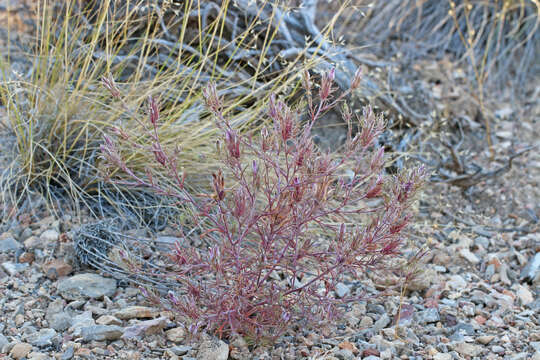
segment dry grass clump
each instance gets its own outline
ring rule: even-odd
[[[8,135],[14,142],[8,165],[3,170],[0,180],[0,188],[3,198],[2,218],[6,219],[24,211],[28,193],[43,194],[52,210],[58,210],[60,202],[67,196],[77,208],[83,203],[98,215],[108,213],[110,206],[128,208],[147,207],[162,201],[142,192],[133,192],[122,186],[103,184],[99,177],[98,143],[104,130],[120,126],[136,138],[144,131],[131,116],[151,94],[160,93],[160,111],[164,131],[161,140],[164,147],[182,147],[182,166],[191,172],[202,174],[215,163],[208,149],[214,142],[214,130],[203,107],[200,89],[211,80],[220,81],[222,92],[230,105],[225,111],[239,127],[252,126],[265,100],[262,94],[271,91],[280,93],[297,85],[298,68],[312,68],[317,62],[318,53],[305,53],[304,47],[316,48],[324,45],[322,38],[332,25],[320,31],[320,37],[297,44],[302,28],[290,29],[285,25],[299,17],[279,2],[186,1],[181,3],[170,1],[137,1],[83,0],[75,2],[38,1],[31,16],[36,19],[36,34],[30,34],[22,47],[8,42],[0,57],[0,100],[7,113]],[[162,177],[160,170],[153,166],[146,152],[133,148],[120,149],[129,155],[126,160],[139,173],[151,172],[157,178]],[[109,97],[98,84],[102,77],[111,73],[130,102],[121,107],[111,105]],[[281,51],[292,44],[299,45],[285,59]],[[29,59],[19,64],[17,59]]]
[[[362,23],[362,39],[366,45],[381,44],[376,47],[387,55],[400,57],[402,61],[429,56],[442,56],[449,53],[459,62],[466,64],[470,71],[470,78],[474,79],[480,90],[489,83],[497,86],[511,84],[514,90],[523,95],[531,78],[538,75],[538,63],[536,59],[540,50],[540,32],[538,31],[540,9],[538,1],[514,0],[393,0],[389,1],[376,1],[366,8],[366,16]]]

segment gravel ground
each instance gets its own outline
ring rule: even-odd
[[[315,329],[292,329],[274,346],[251,349],[239,337],[228,343],[209,337],[189,342],[181,324],[175,323],[173,315],[149,305],[137,289],[126,283],[77,265],[73,243],[64,231],[75,227],[69,215],[59,219],[38,212],[19,217],[19,224],[0,236],[0,358],[25,359],[283,359],[309,358],[318,359],[540,359],[540,271],[540,233],[530,211],[508,213],[507,209],[531,209],[538,215],[537,193],[523,194],[529,184],[537,191],[537,168],[522,176],[524,166],[536,160],[534,153],[503,178],[479,186],[476,194],[464,196],[459,190],[446,185],[429,185],[421,200],[418,219],[411,232],[411,237],[427,241],[431,250],[425,258],[425,269],[422,275],[410,285],[403,299],[397,295],[353,304],[336,323]],[[345,282],[339,287],[340,295],[363,290],[376,295],[376,282],[368,277]],[[517,202],[508,208],[501,204]]]
[[[540,185],[540,156],[537,150],[540,144],[537,122],[519,120],[507,104],[500,104],[500,121],[494,124],[495,149],[503,156],[520,138],[521,144],[536,145],[536,149],[515,160],[513,169],[503,176],[482,182],[469,193],[445,184],[430,184],[421,198],[417,220],[410,232],[411,239],[429,245],[423,274],[410,285],[402,299],[398,294],[351,305],[336,323],[318,327],[293,329],[272,346],[250,349],[240,337],[226,343],[208,336],[195,341],[188,340],[181,324],[176,323],[172,314],[156,309],[146,302],[137,288],[92,269],[79,267],[69,232],[79,225],[74,216],[65,215],[59,219],[36,208],[33,213],[19,215],[18,224],[0,235],[0,359],[280,359],[432,359],[439,360],[462,359],[540,359]],[[350,279],[339,286],[340,295],[364,291],[376,295],[378,283],[367,275],[364,279]],[[481,152],[476,161],[487,167],[486,154]]]

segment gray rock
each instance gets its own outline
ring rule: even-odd
[[[81,309],[86,303],[86,301],[82,300],[75,300],[77,301],[73,301],[67,304],[66,309],[70,311],[77,310]]]
[[[468,323],[463,323],[461,322],[457,324],[453,329],[456,333],[460,333],[468,336],[472,336],[475,334],[475,330],[473,326],[472,325]]]
[[[497,345],[495,345],[491,347],[491,349],[494,353],[499,354],[501,354],[505,352],[505,349],[501,346]]]
[[[73,336],[77,336],[76,337],[81,335],[81,329],[85,327],[89,327],[95,325],[95,322],[90,311],[86,311],[81,314],[74,316],[73,319],[71,329],[72,333],[73,331]]]
[[[335,289],[336,295],[340,298],[342,298],[348,294],[349,294],[350,290],[349,286],[346,285],[340,282],[340,283],[337,284]]]
[[[8,343],[9,345],[9,340],[2,334],[0,332],[0,354],[2,351],[3,347],[7,345]]]
[[[23,241],[27,239],[33,235],[33,234],[32,230],[28,227],[26,227],[20,234],[18,240]]]
[[[535,351],[540,352],[540,341],[534,341],[529,343],[530,345]]]
[[[367,305],[367,311],[381,315],[386,313],[386,312],[385,308],[381,305],[377,304],[371,304],[371,303]]]
[[[12,276],[18,273],[23,271],[30,266],[29,265],[28,263],[20,263],[8,262],[4,262],[3,264],[2,262],[2,267],[8,274]]]
[[[490,243],[489,239],[483,236],[478,236],[480,237],[475,238],[474,243],[481,246],[485,249],[487,250],[489,247]]]
[[[368,316],[364,316],[360,321],[360,327],[363,328],[367,328],[371,327],[374,323],[372,318]]]
[[[367,360],[379,360],[380,358],[376,356],[372,355],[369,356],[362,359]]]
[[[57,334],[57,332],[53,329],[49,328],[46,328],[42,329],[28,338],[29,342],[33,345],[39,347],[44,347],[52,345],[52,341],[53,339]]]
[[[227,360],[229,353],[229,349],[228,345],[224,342],[216,339],[204,341],[200,344],[197,356],[197,360]]]
[[[57,298],[47,306],[46,317],[47,318],[55,314],[62,312],[65,306],[65,302],[62,298]]]
[[[480,259],[473,253],[467,248],[462,248],[459,252],[459,254],[469,262],[473,264],[478,264],[480,261]]]
[[[421,311],[416,314],[417,320],[420,324],[435,323],[439,321],[440,319],[439,313],[437,309],[435,308],[428,308],[428,309]]]
[[[451,279],[447,281],[447,285],[448,285],[453,289],[458,290],[462,290],[466,288],[467,283],[463,277],[459,275],[455,274],[457,275],[453,275],[449,278]]]
[[[449,353],[437,353],[433,356],[433,360],[452,360],[452,355]]]
[[[71,277],[60,280],[58,286],[58,291],[62,297],[68,300],[76,300],[82,298],[100,298],[104,296],[112,297],[115,294],[117,285],[115,279],[105,278],[99,275],[91,273],[84,273],[82,274],[78,274]]]
[[[520,275],[520,280],[523,281],[527,281],[531,282],[538,276],[536,275],[540,275],[540,252],[539,252],[535,254],[535,256],[531,258],[525,267],[521,270]]]
[[[494,264],[490,264],[486,267],[485,274],[485,278],[489,280],[489,279],[493,278],[492,277],[495,273],[495,266]]]
[[[481,354],[484,348],[480,345],[472,344],[464,342],[460,342],[456,343],[450,343],[449,345],[453,350],[457,351],[460,355],[465,356],[473,357],[477,356]]]
[[[526,304],[526,307],[532,310],[536,311],[540,311],[540,298],[532,302],[533,303]]]
[[[519,360],[532,359],[528,356],[530,355],[526,352],[522,352],[520,353],[515,354],[509,359],[514,360]]]
[[[74,354],[74,348],[73,346],[69,346],[63,354],[62,353],[61,360],[69,360],[73,358]]]
[[[338,359],[343,360],[351,360],[355,359],[353,352],[347,349],[341,349],[337,351],[332,354]]]
[[[190,346],[175,346],[169,349],[174,355],[181,356],[186,354],[193,348]]]
[[[449,337],[450,341],[455,342],[464,342],[465,340],[465,339],[464,335],[460,332],[457,331],[454,333]]]
[[[3,253],[17,250],[23,247],[23,245],[18,242],[12,237],[7,237],[6,239],[0,240],[0,253]]]
[[[413,344],[418,345],[420,342],[420,340],[416,335],[411,329],[407,329],[407,339],[411,341]]]
[[[389,325],[391,321],[387,314],[383,314],[375,323],[373,327],[374,327],[374,330],[376,333],[380,331],[381,329],[385,328]]]
[[[57,331],[63,331],[69,328],[72,324],[72,322],[73,318],[65,312],[60,312],[62,313],[55,314],[50,317],[49,324],[50,327]]]
[[[167,326],[167,318],[163,317],[158,318],[150,320],[142,321],[124,329],[124,334],[123,332],[122,338],[126,339],[130,339],[139,337],[143,335],[147,335],[154,334],[160,331]]]
[[[171,236],[158,236],[155,241],[155,245],[158,250],[163,251],[168,251],[172,249],[174,249],[176,241],[180,242],[184,239],[180,238]]]
[[[57,331],[64,331],[70,327],[73,319],[73,317],[63,311],[65,306],[65,302],[62,298],[58,298],[50,303],[47,309],[45,318],[48,322],[50,327]]]
[[[122,327],[114,325],[92,325],[94,326],[82,327],[81,332],[82,340],[86,342],[94,341],[117,340],[121,337],[124,331]]]

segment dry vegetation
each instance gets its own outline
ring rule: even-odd
[[[365,75],[346,99],[353,111],[368,103],[385,116],[388,127],[377,142],[389,154],[385,174],[395,174],[422,163],[432,174],[425,192],[413,206],[420,214],[406,230],[409,245],[402,253],[410,257],[418,247],[432,248],[425,258],[428,277],[391,292],[398,323],[403,306],[405,318],[415,303],[436,304],[454,287],[447,287],[464,268],[479,282],[496,258],[506,260],[510,281],[502,272],[486,279],[499,291],[516,291],[528,280],[538,296],[537,276],[516,274],[538,251],[540,206],[538,140],[539,99],[540,5],[537,0],[412,0],[370,1],[360,0],[320,1],[238,0],[234,1],[102,0],[52,1],[16,1],[0,10],[0,201],[1,231],[37,221],[45,213],[75,215],[69,225],[77,254],[77,265],[91,267],[164,293],[180,284],[166,275],[175,266],[160,248],[155,233],[191,237],[188,246],[205,249],[211,227],[196,221],[198,211],[174,199],[169,191],[179,185],[169,169],[186,178],[185,190],[201,198],[215,198],[212,179],[229,149],[202,92],[210,82],[216,83],[226,122],[248,145],[264,126],[274,126],[266,115],[272,94],[299,109],[301,121],[307,122],[309,104],[303,101],[302,74],[310,74],[317,84],[335,66],[335,82],[342,91],[351,87],[357,67],[362,67]],[[338,111],[330,111],[313,126],[316,149],[343,156],[350,131],[362,133],[362,126],[343,122]],[[106,134],[115,134],[118,155],[131,173],[112,168],[100,148]],[[352,280],[361,280],[380,291],[403,281],[395,276],[369,272]],[[159,140],[146,119],[147,99],[157,99],[151,111],[159,112]],[[168,168],[156,161],[156,139],[163,153],[174,154]],[[169,190],[157,191],[155,186],[133,186],[134,175]],[[444,260],[447,252],[468,260],[455,266]],[[472,244],[471,239],[488,235],[488,245]],[[149,236],[135,235],[134,228],[151,229]],[[531,333],[538,329],[537,319],[530,317]],[[462,247],[474,249],[474,256],[462,255]],[[443,326],[453,322],[440,315]],[[446,270],[434,275],[433,266]]]

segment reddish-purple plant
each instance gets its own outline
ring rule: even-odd
[[[207,330],[222,335],[240,333],[257,340],[262,336],[277,337],[295,321],[325,319],[336,314],[339,305],[359,299],[355,296],[339,298],[334,294],[335,286],[348,275],[358,277],[369,269],[389,269],[388,261],[398,257],[404,241],[402,233],[410,218],[409,208],[417,191],[424,181],[425,173],[421,167],[395,176],[384,176],[384,150],[374,142],[384,128],[382,117],[375,115],[369,107],[358,117],[359,132],[353,136],[351,129],[344,150],[337,155],[321,152],[313,142],[312,128],[325,113],[339,104],[359,84],[360,72],[355,75],[352,89],[336,97],[333,70],[322,76],[317,98],[313,98],[314,87],[308,72],[304,74],[303,84],[307,95],[307,121],[299,121],[299,114],[274,96],[269,99],[268,116],[273,125],[263,128],[259,136],[247,136],[234,129],[223,111],[223,103],[213,83],[206,88],[203,94],[221,132],[223,168],[212,175],[213,195],[205,196],[192,194],[184,186],[185,176],[180,176],[176,166],[177,158],[164,150],[159,141],[158,107],[154,99],[149,101],[150,135],[154,142],[149,146],[157,161],[176,182],[175,189],[164,188],[148,175],[144,177],[135,174],[121,158],[112,140],[107,137],[101,151],[109,163],[123,170],[134,180],[133,184],[148,187],[193,206],[196,212],[194,223],[203,224],[207,230],[204,235],[211,245],[206,248],[186,248],[178,245],[172,258],[177,268],[175,278],[181,286],[182,293],[170,293],[166,303],[188,323],[191,331]],[[353,115],[345,106],[342,114],[347,123],[352,123]],[[105,81],[114,97],[120,97],[111,79]],[[118,129],[119,139],[128,140]]]

